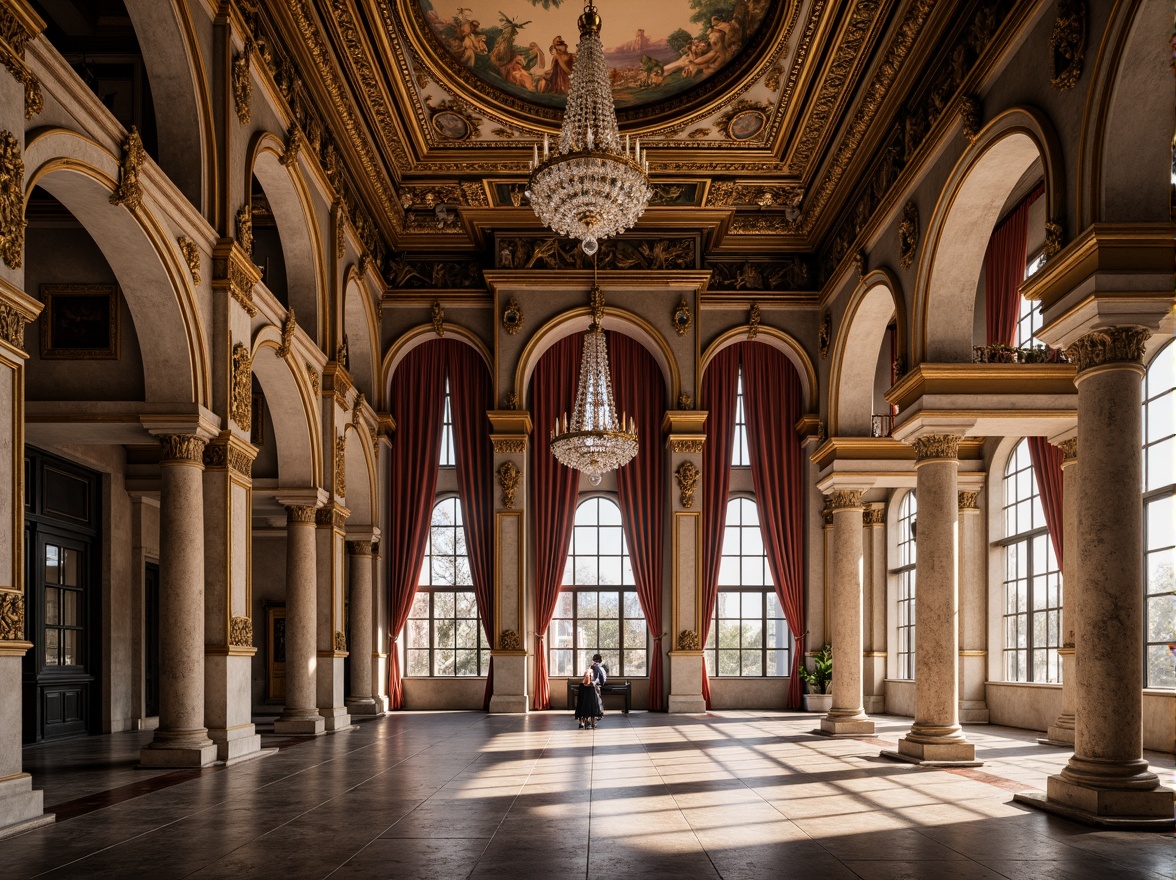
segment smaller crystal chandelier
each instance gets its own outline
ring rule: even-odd
[[[638,439],[634,420],[629,417],[627,427],[624,413],[618,423],[611,383],[605,336],[601,326],[605,301],[601,290],[595,283],[591,291],[592,323],[584,338],[580,373],[574,410],[570,422],[566,413],[557,420],[550,436],[551,451],[560,462],[587,475],[592,485],[599,485],[603,473],[622,467],[634,457],[638,450]]]
[[[643,213],[652,194],[648,178],[648,161],[643,159],[639,138],[630,146],[628,135],[621,144],[609,76],[600,37],[601,19],[590,0],[578,21],[581,38],[571,73],[566,110],[555,152],[551,152],[548,136],[544,136],[542,161],[535,145],[527,194],[533,209],[545,226],[560,234],[581,240],[585,254],[596,254],[600,241],[634,226]]]

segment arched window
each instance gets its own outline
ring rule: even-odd
[[[750,467],[750,461],[742,380],[742,368],[738,370],[735,424],[732,447],[732,454],[731,467]]]
[[[1167,647],[1176,642],[1176,346],[1170,340],[1152,360],[1145,376],[1143,395],[1144,441],[1144,508],[1145,670],[1144,686],[1154,688],[1176,688],[1175,660]]]
[[[916,530],[917,508],[916,494],[913,490],[907,492],[900,504],[898,526],[898,555],[899,567],[892,572],[897,576],[898,589],[897,600],[897,672],[896,677],[900,679],[913,679],[915,670],[916,637],[915,626],[916,562]]]
[[[433,508],[430,531],[417,591],[407,624],[407,675],[412,676],[476,676],[488,674],[490,651],[480,621],[466,549],[460,502],[455,496],[439,499]]]
[[[451,400],[448,378],[446,380],[443,409],[442,435],[440,451],[440,467],[456,467],[456,460],[454,442]]]
[[[1062,578],[1049,534],[1035,479],[1027,440],[1022,440],[1011,455],[1004,474],[1004,549],[1005,559],[1004,664],[1006,681],[1059,682],[1061,674],[1058,650],[1061,646]]]
[[[646,622],[638,598],[629,555],[623,534],[620,509],[614,500],[606,497],[591,497],[581,502],[576,511],[572,541],[564,572],[562,588],[548,632],[550,675],[554,677],[577,677],[591,662],[592,654],[599,652],[610,676],[648,676],[648,642]]]
[[[728,501],[714,620],[704,649],[708,676],[787,676],[790,669],[790,634],[779,599],[775,591],[760,531],[757,506],[754,499],[736,496]]]

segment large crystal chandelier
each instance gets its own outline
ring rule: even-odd
[[[579,19],[580,40],[572,70],[564,120],[554,154],[545,134],[542,161],[535,145],[528,190],[530,204],[545,226],[560,234],[581,240],[584,252],[592,256],[599,247],[598,242],[632,227],[644,212],[651,195],[648,177],[648,162],[643,158],[638,138],[630,149],[628,135],[622,143],[618,129],[609,76],[600,36],[601,19],[590,0]]]
[[[557,420],[550,436],[550,445],[553,454],[560,462],[587,475],[592,485],[599,485],[603,473],[622,467],[634,457],[638,450],[638,440],[634,420],[623,415],[618,423],[610,377],[605,336],[601,326],[605,298],[595,283],[591,293],[592,323],[584,338],[580,373],[574,410],[570,422],[566,413]]]

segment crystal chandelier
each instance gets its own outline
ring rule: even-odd
[[[624,413],[618,423],[609,370],[605,336],[601,326],[605,298],[595,282],[591,293],[592,323],[584,338],[580,373],[574,410],[570,422],[566,413],[557,420],[550,436],[551,451],[560,462],[587,475],[592,485],[599,485],[603,473],[622,467],[634,457],[639,449],[634,419],[629,418],[627,427]]]
[[[630,149],[628,135],[622,143],[618,129],[609,76],[600,36],[601,19],[590,0],[579,19],[580,41],[571,74],[565,116],[554,154],[550,150],[549,138],[544,136],[542,161],[535,145],[527,194],[533,209],[545,226],[560,234],[581,240],[584,253],[591,255],[597,251],[600,241],[632,227],[644,212],[651,195],[648,177],[648,162],[643,156],[638,138]]]

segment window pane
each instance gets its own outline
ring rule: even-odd
[[[81,661],[80,652],[81,633],[77,630],[67,630],[63,632],[63,665],[79,665]]]
[[[59,665],[59,647],[60,631],[56,629],[44,629],[45,641],[45,654],[44,652],[45,665],[50,666],[54,666]]]
[[[48,586],[45,590],[45,623],[48,625],[60,625],[60,619],[59,590]]]
[[[45,550],[45,582],[55,584],[60,583],[60,549],[53,545],[46,545]]]
[[[429,652],[426,650],[408,650],[407,655],[408,676],[426,676],[430,675],[429,662]]]
[[[572,600],[572,594],[568,592],[562,592],[557,599],[554,616],[558,618],[571,618],[573,615]]]
[[[623,612],[625,617],[630,618],[643,618],[644,614],[638,597],[636,591],[625,591],[623,600],[624,606]]]
[[[459,648],[471,649],[476,649],[478,644],[477,631],[478,625],[476,621],[466,620],[458,620],[456,627],[456,646]]]
[[[646,637],[647,627],[644,620],[625,620],[623,626],[623,635],[625,647],[629,649],[644,648]]]
[[[572,650],[554,650],[551,655],[552,659],[551,664],[551,675],[557,677],[570,677],[576,675],[572,662]]]
[[[620,648],[620,624],[618,620],[614,619],[601,619],[598,628],[598,648],[602,650],[606,648]]]
[[[63,548],[63,569],[62,584],[69,586],[81,586],[79,579],[79,572],[81,553],[78,551],[67,548]]]
[[[641,677],[649,674],[646,668],[647,651],[643,648],[638,650],[625,650],[624,675]]]
[[[456,674],[455,659],[455,651],[451,648],[438,648],[434,653],[434,663],[435,661],[434,675],[440,676]]]

